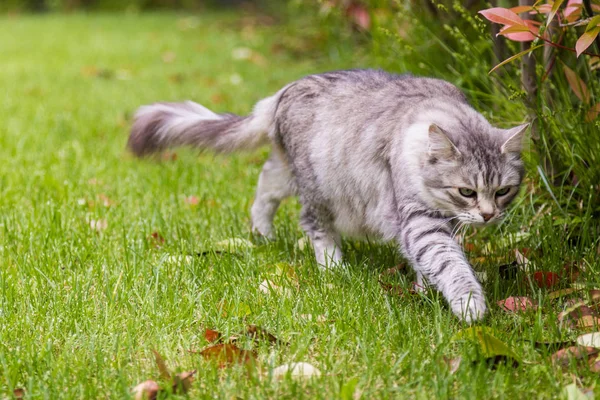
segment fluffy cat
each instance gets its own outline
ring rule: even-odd
[[[312,242],[318,264],[333,267],[342,260],[341,235],[377,237],[386,241],[395,240],[417,274],[418,283],[424,278],[444,295],[455,315],[469,323],[483,317],[486,309],[483,290],[454,235],[463,224],[485,225],[499,220],[518,192],[525,171],[520,156],[527,124],[506,130],[493,127],[486,119],[469,105],[463,93],[450,83],[436,79],[392,74],[376,70],[348,70],[308,76],[286,86],[274,95],[258,102],[249,116],[215,113],[196,103],[159,103],[141,107],[136,113],[128,145],[136,155],[142,156],[173,146],[185,145],[222,152],[254,148],[269,143],[273,150],[260,175],[255,200],[251,210],[253,230],[267,237],[272,236],[272,220],[281,200],[289,196],[299,195],[302,208],[299,222]]]

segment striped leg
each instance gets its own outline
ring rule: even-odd
[[[333,228],[324,212],[318,208],[313,208],[304,204],[301,212],[300,223],[307,235],[310,239],[314,250],[317,263],[320,267],[329,268],[338,265],[342,262],[341,237]]]
[[[422,275],[429,283],[440,291],[448,301],[453,312],[462,319],[469,323],[482,318],[486,310],[486,306],[482,288],[466,258],[462,249],[453,239],[451,235],[451,225],[446,222],[447,218],[435,215],[419,207],[405,207],[401,210],[398,237],[403,253],[410,260],[418,276]]]

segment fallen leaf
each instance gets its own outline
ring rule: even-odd
[[[259,291],[265,294],[269,294],[273,293],[277,294],[281,294],[282,290],[280,286],[274,284],[272,281],[268,280],[263,280],[259,285]]]
[[[135,400],[155,400],[160,390],[158,383],[152,380],[148,380],[139,384],[132,389]]]
[[[25,397],[26,391],[25,393],[25,389],[21,388],[15,388],[13,391],[13,395],[16,400],[21,400]]]
[[[600,357],[597,357],[597,358],[590,360],[589,365],[591,371],[595,373],[599,373],[600,371]]]
[[[590,333],[582,335],[576,338],[577,342],[580,346],[599,348],[600,348],[600,332],[592,332],[594,333]]]
[[[214,342],[218,341],[222,338],[222,334],[219,332],[215,330],[210,329],[206,328],[205,331],[204,335],[205,339],[209,342]]]
[[[176,394],[176,393],[180,392],[184,394],[188,391],[191,385],[194,380],[194,375],[198,371],[194,370],[192,371],[188,371],[177,374],[173,379],[172,386],[172,393]]]
[[[306,378],[317,377],[321,375],[321,372],[315,367],[308,363],[303,362],[294,363],[286,364],[276,367],[273,371],[273,377],[280,379],[286,376],[290,376],[293,378]]]
[[[387,294],[399,297],[404,297],[407,292],[404,288],[399,285],[395,285],[384,282],[380,280],[378,280],[378,282],[382,288]],[[410,295],[415,293],[414,289],[411,289],[407,291]]]
[[[594,355],[598,354],[599,350],[593,347],[581,346],[572,346],[567,348],[559,350],[551,356],[552,363],[562,367],[566,367],[574,361],[577,362],[584,360],[587,362],[588,358]]]
[[[576,327],[580,329],[591,328],[596,328],[596,329],[600,327],[600,320],[597,316],[591,315],[586,315],[576,320],[575,323]]]
[[[535,301],[527,297],[509,297],[505,299],[497,302],[497,303],[503,310],[511,312],[518,312],[531,310],[535,311],[538,307]]]
[[[493,335],[493,331],[491,328],[480,326],[476,326],[461,330],[453,336],[452,341],[463,340],[468,340],[477,344],[482,355],[493,364],[510,359],[514,361],[512,365],[518,365],[520,358],[509,346]]]
[[[559,321],[569,324],[572,328],[579,327],[586,327],[593,326],[595,321],[598,319],[596,314],[585,302],[581,301],[577,301],[562,312],[557,317]]]
[[[547,298],[551,300],[569,295],[570,294],[580,291],[582,289],[574,288],[565,288],[567,289],[563,289],[551,292],[546,295]]]
[[[558,284],[560,279],[559,275],[553,272],[545,271],[535,271],[533,274],[533,280],[537,285],[538,287],[543,288],[550,288]],[[530,277],[527,278],[531,281]]]
[[[393,276],[398,275],[402,270],[403,272],[406,268],[406,264],[403,263],[390,268],[389,268],[385,270],[380,274],[383,276]]]
[[[576,383],[573,383],[564,387],[563,386],[562,394],[564,399],[569,400],[589,400],[591,399],[585,395],[577,386]]]
[[[254,325],[248,325],[246,331],[247,334],[255,340],[265,340],[272,344],[284,345],[288,346],[289,343],[282,341],[264,329],[258,326]]]
[[[152,349],[152,351],[155,357],[155,361],[159,370],[161,378],[165,379],[166,380],[170,380],[171,378],[171,374],[163,358],[156,350]]]
[[[156,232],[152,232],[150,236],[148,237],[148,241],[152,247],[159,248],[163,246],[165,242],[164,238],[160,233],[155,231]]]
[[[224,344],[218,344],[210,346],[200,351],[192,351],[192,353],[198,353],[206,360],[216,362],[221,369],[233,365],[244,365],[248,366],[253,365],[256,361],[257,357],[255,352],[241,349],[234,344],[226,343]]]
[[[522,252],[517,249],[514,250],[517,264],[523,269],[529,265],[531,263],[530,262]]]
[[[462,357],[458,356],[460,357],[452,358],[443,357],[443,360],[447,367],[448,367],[450,374],[454,374],[458,369],[460,366],[462,362]]]

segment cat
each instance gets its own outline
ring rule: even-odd
[[[334,268],[342,259],[341,235],[379,238],[385,241],[396,241],[417,274],[417,282],[423,285],[423,278],[443,294],[453,312],[468,324],[482,318],[487,310],[483,290],[454,235],[465,225],[485,225],[501,220],[507,207],[518,193],[524,174],[521,154],[528,123],[509,129],[497,129],[469,105],[464,94],[454,85],[439,79],[392,74],[379,70],[348,70],[311,75],[289,84],[272,96],[258,102],[249,116],[215,113],[196,103],[158,103],[140,107],[135,116],[127,146],[138,156],[144,156],[169,147],[183,145],[223,152],[256,148],[265,144],[272,145],[272,151],[259,176],[255,200],[251,209],[253,231],[270,238],[273,234],[273,217],[282,199],[298,195],[301,203],[300,224],[311,241],[318,265]]]

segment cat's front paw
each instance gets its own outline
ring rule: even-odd
[[[462,320],[468,324],[470,324],[483,318],[486,312],[486,305],[484,296],[481,294],[470,292],[452,300],[451,305],[452,311]]]

